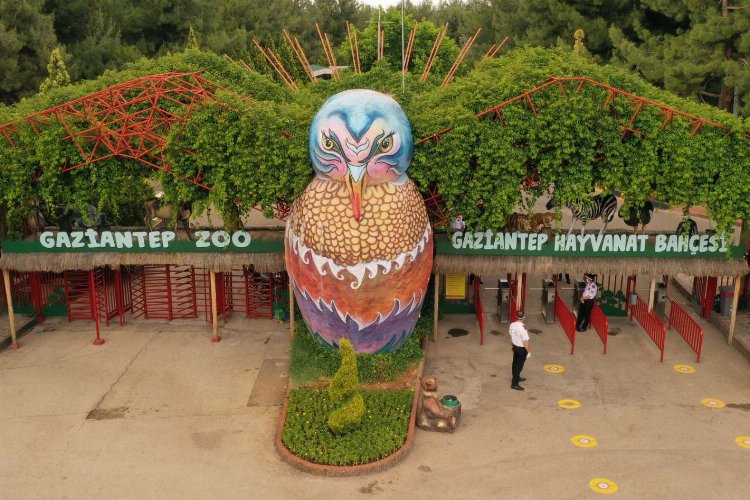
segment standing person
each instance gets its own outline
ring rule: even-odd
[[[585,274],[585,281],[586,285],[580,299],[576,324],[576,331],[581,332],[586,331],[589,327],[591,312],[595,303],[595,298],[598,292],[598,289],[594,280],[595,275],[591,274]]]
[[[526,379],[520,376],[527,357],[530,357],[529,336],[524,323],[525,315],[523,311],[517,312],[517,320],[510,325],[509,332],[512,345],[513,356],[512,369],[512,383],[511,388],[518,391],[526,390],[518,384]]]

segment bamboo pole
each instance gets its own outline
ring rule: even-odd
[[[468,40],[462,49],[442,82],[441,87],[445,87],[453,80],[458,68],[481,31],[480,27],[475,34]]]
[[[346,25],[349,45],[352,58],[352,63],[354,70],[357,74],[361,74],[361,70],[359,65],[359,61],[357,51],[355,47],[355,34],[353,29],[350,23],[346,20]]]
[[[734,283],[734,293],[732,305],[732,310],[729,328],[728,339],[728,344],[731,345],[733,344],[733,340],[737,314],[738,302],[741,288],[742,276],[736,276]]]
[[[418,25],[420,23],[416,22],[410,34],[405,56],[404,59],[404,63],[402,69],[403,72],[407,72],[416,36]]]
[[[434,43],[432,48],[426,65],[422,75],[421,76],[420,81],[424,82],[427,78],[429,74],[435,58],[438,52],[448,28],[448,23],[445,23],[443,30],[439,32]]]
[[[294,312],[295,304],[295,299],[293,285],[290,281],[288,286],[289,290],[290,317],[290,334],[291,340],[294,340],[295,334],[295,310]]]
[[[377,36],[377,46],[376,50],[377,50],[376,60],[379,61],[381,58],[381,23],[379,19],[378,21],[376,38]]]
[[[358,72],[361,73],[361,60],[359,48],[358,37],[356,30],[353,30],[354,41],[354,45],[356,52],[356,56]]]
[[[316,82],[316,77],[315,77],[309,64],[296,39],[293,40],[285,28],[282,32],[287,42],[291,47],[298,61],[302,67],[308,77],[312,82]],[[296,40],[297,44],[294,44]]]
[[[313,81],[317,81],[317,77],[315,76],[305,52],[300,43],[298,39],[295,36],[294,41],[296,46],[303,58],[305,66],[313,80]]]
[[[432,341],[435,342],[437,338],[438,332],[439,303],[440,297],[440,274],[436,272],[434,280],[435,283],[434,288],[434,308],[433,330]]]
[[[282,67],[278,67],[275,61],[269,54],[273,54],[270,49],[264,50],[262,46],[253,38],[253,43],[260,52],[285,83],[288,86],[297,92],[299,90],[295,83]]]
[[[332,62],[332,70],[334,79],[338,80],[340,77],[338,69],[337,64],[330,40],[326,32],[324,35],[327,46],[327,49],[330,54],[330,58]]]
[[[210,272],[210,285],[211,303],[212,325],[212,335],[211,342],[217,343],[221,340],[218,334],[218,314],[217,299],[216,278],[216,274],[212,269]]]
[[[494,58],[497,53],[501,50],[508,41],[509,39],[509,35],[504,38],[504,39],[495,49],[491,54],[490,57]]]
[[[282,72],[286,80],[291,86],[294,90],[298,91],[299,89],[294,80],[291,76],[287,71],[280,60],[272,50],[271,48],[268,48],[267,51],[269,55],[273,58],[281,72]]]
[[[648,302],[648,312],[652,312],[654,303],[654,299],[656,284],[656,278],[652,276],[650,283]]]
[[[11,291],[11,283],[9,270],[3,268],[3,274],[6,298],[8,309],[9,324],[12,343],[9,347],[11,349],[18,349],[21,345],[17,342],[14,310]]]

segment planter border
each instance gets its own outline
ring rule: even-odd
[[[376,461],[358,465],[338,466],[314,463],[306,460],[296,455],[286,448],[282,441],[282,433],[286,419],[289,394],[292,388],[291,378],[287,383],[286,393],[279,418],[275,440],[276,449],[281,459],[299,470],[312,474],[331,477],[341,477],[362,475],[381,471],[389,468],[400,462],[408,453],[413,445],[415,429],[416,414],[419,396],[421,392],[421,386],[419,382],[423,374],[424,366],[424,357],[420,362],[417,372],[417,382],[414,393],[408,428],[407,436],[402,446],[389,455]]]

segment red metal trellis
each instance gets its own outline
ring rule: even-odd
[[[475,118],[481,118],[485,116],[490,116],[495,118],[505,125],[502,115],[503,108],[518,101],[525,102],[530,108],[535,117],[538,113],[531,95],[552,86],[557,86],[563,96],[567,96],[564,86],[564,82],[578,82],[575,93],[580,92],[584,85],[588,84],[602,88],[608,91],[604,104],[605,106],[613,102],[617,96],[625,97],[635,105],[635,110],[628,124],[622,127],[623,137],[630,133],[643,135],[643,132],[632,127],[638,115],[645,106],[650,106],[658,109],[665,117],[660,130],[664,129],[676,116],[681,116],[691,121],[687,124],[693,128],[691,136],[699,132],[705,125],[727,131],[730,131],[726,126],[670,107],[644,97],[633,94],[601,82],[585,77],[551,77],[546,82],[501,103],[486,109],[476,114]],[[451,131],[454,127],[449,127],[417,140],[416,145],[427,141],[438,142],[443,135]]]
[[[28,116],[24,120],[38,136],[43,127],[56,123],[62,126],[67,133],[60,140],[73,142],[81,155],[80,161],[67,163],[60,167],[60,172],[69,172],[112,157],[132,159],[211,192],[211,187],[204,183],[204,175],[199,171],[194,177],[186,177],[175,173],[164,155],[167,135],[176,127],[181,132],[196,105],[206,102],[222,105],[215,97],[217,90],[230,91],[195,72],[187,73],[174,72],[137,78]],[[13,137],[19,132],[18,121],[0,125],[0,133],[12,146],[17,147]],[[278,213],[285,214],[284,205],[279,203],[275,209]]]

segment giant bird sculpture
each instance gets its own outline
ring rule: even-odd
[[[350,90],[334,95],[323,105],[314,118],[309,131],[309,148],[315,176],[301,196],[294,203],[286,226],[285,257],[291,284],[304,319],[317,339],[328,346],[335,347],[343,337],[349,339],[358,354],[395,351],[411,334],[419,315],[432,267],[433,236],[422,197],[405,173],[412,159],[413,142],[410,124],[400,106],[390,97],[371,90]]]

